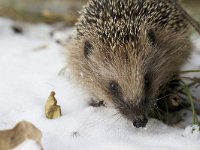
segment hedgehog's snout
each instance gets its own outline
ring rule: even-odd
[[[148,121],[147,117],[144,115],[139,116],[135,117],[134,121],[133,119],[133,124],[136,128],[145,127]]]

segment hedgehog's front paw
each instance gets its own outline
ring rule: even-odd
[[[97,100],[91,99],[89,102],[89,106],[97,107],[101,107],[101,106],[105,107],[106,105],[104,101],[102,100]]]

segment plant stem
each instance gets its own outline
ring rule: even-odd
[[[187,70],[185,71],[181,71],[177,73],[181,74],[188,73],[192,73],[197,72],[195,73],[200,72],[200,70]]]
[[[198,121],[198,120],[195,108],[194,101],[194,100],[188,87],[187,84],[185,84],[182,80],[183,86],[184,84],[184,89],[190,101],[192,110],[193,118],[193,124],[197,124],[197,126],[199,122]]]

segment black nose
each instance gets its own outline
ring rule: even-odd
[[[141,116],[136,117],[133,121],[133,124],[136,128],[145,127],[148,121],[148,118],[147,120],[146,116],[143,115]]]

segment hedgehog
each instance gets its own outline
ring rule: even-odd
[[[154,106],[156,102],[156,98],[159,94],[159,87],[166,84],[173,76],[184,64],[190,56],[192,47],[189,37],[189,25],[180,12],[174,5],[172,5],[170,0],[89,0],[80,13],[81,14],[76,24],[76,32],[74,37],[71,41],[67,57],[67,64],[75,81],[88,91],[92,99],[96,101],[103,101],[107,104],[111,104],[120,114],[132,122],[136,128],[145,127],[148,121],[148,116],[149,112]]]

